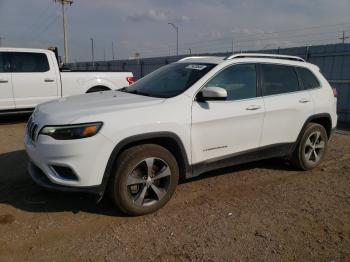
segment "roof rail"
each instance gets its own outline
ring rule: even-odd
[[[207,58],[211,58],[214,56],[193,56],[189,57],[186,57],[179,60],[177,61],[185,61],[191,59],[200,59]]]
[[[301,58],[296,56],[280,55],[273,54],[255,53],[241,53],[239,54],[235,54],[227,57],[227,58],[224,59],[227,60],[242,58],[261,58],[280,59],[291,60],[293,61],[306,62],[305,60]]]

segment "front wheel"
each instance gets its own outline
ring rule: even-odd
[[[173,194],[178,183],[179,175],[179,169],[175,157],[166,149],[158,145],[148,144],[130,148],[124,151],[118,158],[116,164],[116,171],[111,181],[110,190],[110,195],[115,204],[124,212],[130,215],[141,215],[153,212],[159,209],[167,203]]]
[[[320,164],[325,154],[327,146],[328,141],[327,132],[323,126],[315,123],[309,123],[306,127],[301,139],[296,148],[292,159],[292,163],[298,168],[305,170],[309,170],[314,168]]]

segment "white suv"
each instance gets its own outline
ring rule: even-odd
[[[30,158],[29,171],[33,179],[44,187],[61,190],[94,192],[102,196],[107,188],[112,199],[121,210],[131,215],[140,215],[155,211],[161,207],[171,198],[179,179],[193,177],[207,171],[240,163],[275,157],[287,158],[298,168],[306,170],[316,167],[322,161],[332,130],[337,126],[336,94],[322,75],[318,67],[308,63],[298,57],[260,54],[240,54],[227,57],[189,57],[161,68],[120,91],[109,91],[69,97],[39,105],[29,120],[25,140],[26,149]]]

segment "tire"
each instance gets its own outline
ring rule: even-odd
[[[91,93],[96,92],[107,91],[112,90],[107,87],[103,86],[96,86],[91,88],[85,93]]]
[[[120,210],[129,215],[137,216],[153,212],[159,209],[169,201],[175,190],[179,179],[179,170],[177,162],[174,156],[166,149],[158,145],[149,144],[137,146],[128,149],[121,153],[116,162],[116,167],[109,185],[109,193],[111,198]]]
[[[314,168],[319,165],[322,161],[324,157],[327,148],[328,138],[325,128],[321,125],[314,123],[308,123],[298,144],[293,154],[292,159],[292,163],[296,168],[304,170],[310,170]]]

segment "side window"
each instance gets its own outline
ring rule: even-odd
[[[0,52],[0,73],[9,72],[10,72],[10,68],[9,57],[7,52]]]
[[[212,78],[206,85],[206,87],[214,87],[212,86],[220,87],[226,89],[228,95],[227,100],[238,100],[243,99],[252,98],[257,96],[257,91],[256,82],[257,84],[256,68],[255,64],[238,64],[225,69],[221,72]]]
[[[4,60],[4,54],[0,52],[0,73],[5,72],[5,60],[4,62],[5,58]]]
[[[262,90],[264,96],[294,92],[299,90],[299,84],[297,75],[294,67],[281,65],[265,64],[261,64],[262,69],[263,81]]]
[[[298,72],[302,82],[304,90],[305,89],[311,89],[320,87],[320,83],[311,71],[305,68],[297,68]]]
[[[44,72],[49,71],[49,65],[46,54],[40,53],[31,53],[21,52],[12,53],[11,65],[12,71],[13,72]]]

